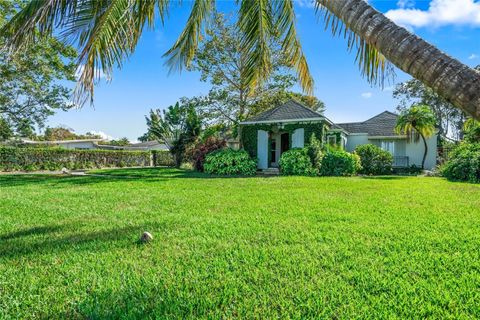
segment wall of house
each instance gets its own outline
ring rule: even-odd
[[[95,149],[96,147],[94,143],[90,141],[79,142],[63,143],[59,144],[60,147],[67,149]]]
[[[347,136],[346,151],[351,152],[352,152],[355,150],[356,146],[370,143],[368,139],[368,135],[364,134],[366,135],[351,135]]]
[[[419,167],[421,166],[421,164],[424,152],[424,145],[422,139],[417,143],[407,142],[406,147],[406,156],[408,156],[410,165],[415,165]],[[437,134],[427,139],[428,152],[427,157],[425,163],[425,169],[430,170],[436,167],[437,151]]]

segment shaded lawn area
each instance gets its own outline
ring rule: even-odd
[[[480,318],[480,186],[450,182],[437,178],[395,177],[365,178],[259,177],[249,178],[215,178],[192,172],[169,169],[127,169],[123,170],[102,170],[103,177],[26,176],[0,175],[0,318],[182,318],[313,318]],[[153,233],[154,241],[147,245],[138,244],[137,240],[145,229]]]

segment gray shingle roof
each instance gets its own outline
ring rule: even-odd
[[[304,106],[300,103],[292,99],[285,103],[279,106],[272,109],[268,110],[249,119],[245,122],[253,122],[276,121],[294,120],[307,119],[314,119],[323,118],[323,115],[312,110]]]
[[[394,131],[396,124],[398,116],[397,114],[387,111],[385,111],[363,122],[347,123],[341,123],[335,124],[350,133],[367,133],[371,136],[398,136]]]

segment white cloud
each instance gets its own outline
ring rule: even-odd
[[[372,92],[365,92],[361,94],[362,97],[366,99],[368,99],[372,97],[373,96]]]
[[[93,131],[88,131],[91,133],[95,135],[99,135],[102,139],[109,140],[113,140],[115,139],[111,136],[102,131],[97,131],[91,130]]]
[[[467,58],[470,60],[478,59],[480,56],[476,54],[472,54]]]
[[[387,92],[392,92],[395,88],[395,86],[386,86],[388,87],[384,87],[382,90],[382,91]]]
[[[389,10],[386,14],[386,16],[398,24],[407,27],[428,27],[426,26],[438,27],[448,25],[461,25],[476,26],[480,27],[480,2],[476,0],[431,0],[428,10],[423,10],[407,7],[402,7],[399,5],[399,9]],[[403,4],[409,1],[400,0],[398,4]]]

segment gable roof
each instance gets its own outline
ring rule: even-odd
[[[323,115],[308,108],[304,106],[300,103],[292,99],[279,106],[259,114],[241,123],[241,124],[262,123],[269,123],[291,121],[300,121],[317,120],[321,120],[325,119]]]
[[[389,111],[385,111],[363,122],[343,123],[335,124],[350,133],[366,133],[371,136],[398,136],[395,132],[395,128],[397,121],[398,115]]]

